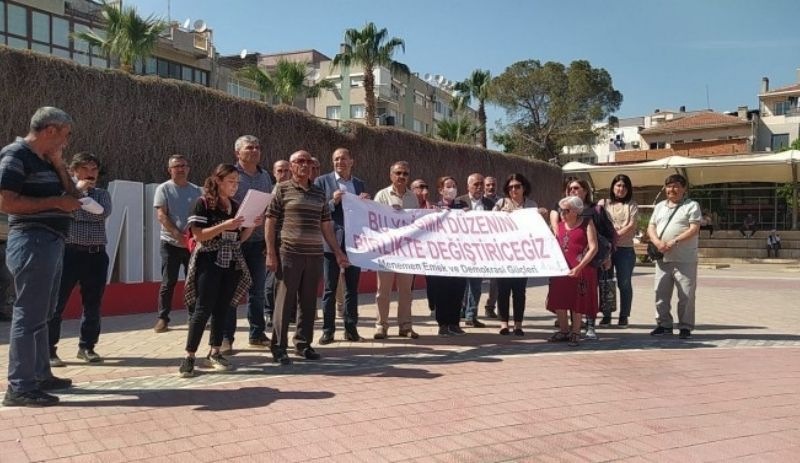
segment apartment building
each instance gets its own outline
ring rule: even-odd
[[[759,106],[761,118],[758,128],[758,149],[762,151],[779,151],[800,137],[800,69],[797,69],[797,83],[773,89],[769,89],[769,80],[766,76],[762,80],[759,95]]]
[[[92,47],[87,42],[71,37],[74,32],[94,31],[102,36],[104,27],[100,13],[101,2],[93,0],[0,0],[0,44],[19,49],[26,49],[70,60],[80,64],[100,68],[116,67],[116,63],[110,61],[103,51]],[[152,75],[192,82],[204,86],[214,86],[211,77],[214,72],[214,60],[213,33],[203,21],[197,21],[193,24],[184,26],[173,22],[160,39],[151,57],[134,65],[134,72],[143,75]]]
[[[421,134],[434,134],[438,120],[450,119],[453,115],[450,105],[453,97],[452,83],[441,77],[428,76],[427,80],[417,74],[392,73],[387,67],[374,68],[377,124],[401,128]],[[314,116],[327,120],[334,125],[349,120],[365,123],[366,112],[363,69],[356,67],[349,68],[332,65],[332,59],[318,50],[311,49],[298,51],[259,55],[258,66],[268,71],[281,59],[307,63],[309,70],[309,83],[324,80],[332,81],[336,88],[332,91],[323,91],[319,98],[296,101],[295,105],[306,110]]]

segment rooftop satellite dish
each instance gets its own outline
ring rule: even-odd
[[[188,29],[190,24],[191,24],[191,20],[192,19],[188,18],[183,22],[182,27],[184,29]]]
[[[196,32],[201,32],[199,33],[205,32],[208,28],[208,27],[205,21],[201,19],[197,19],[193,24],[194,30]]]
[[[424,76],[424,80],[426,81],[430,81],[431,77],[431,74],[429,73],[425,73]]]
[[[246,48],[244,49],[242,49],[239,55],[241,59],[245,59],[247,56],[248,52]]]
[[[313,70],[309,76],[310,79],[315,82],[320,78],[320,71],[317,69],[313,69]]]
[[[444,83],[445,79],[442,75],[437,75],[435,76],[436,82],[440,85],[442,85]]]

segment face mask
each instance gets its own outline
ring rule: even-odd
[[[455,188],[444,188],[442,193],[444,198],[448,200],[452,200],[456,198],[457,194],[457,189]]]

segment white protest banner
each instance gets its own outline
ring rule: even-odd
[[[500,278],[505,277],[555,276],[566,275],[569,269],[555,238],[536,209],[522,209],[512,213],[451,210],[399,210],[345,193],[343,200],[346,236],[346,252],[351,263],[364,269],[426,275]]]

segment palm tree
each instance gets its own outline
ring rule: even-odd
[[[358,65],[363,66],[364,78],[366,126],[376,126],[376,118],[375,86],[373,70],[377,67],[388,67],[392,73],[399,72],[410,74],[409,67],[393,60],[393,55],[398,46],[405,52],[405,44],[403,40],[396,37],[386,40],[388,32],[386,28],[378,30],[374,23],[370,22],[362,30],[350,29],[345,30],[343,50],[335,56],[332,62],[332,67],[339,65],[345,66]]]
[[[448,119],[443,119],[437,122],[437,137],[441,139],[457,143],[473,143],[476,137],[480,131],[480,127],[475,124],[474,120],[466,111],[468,96],[464,95],[455,94],[450,103],[451,108],[455,117]]]
[[[140,17],[134,7],[127,7],[121,8],[115,4],[104,3],[101,8],[101,12],[106,28],[106,36],[102,37],[93,31],[75,33],[72,38],[86,41],[92,46],[101,48],[108,54],[119,58],[121,69],[126,72],[133,73],[133,63],[139,60],[143,60],[150,56],[157,43],[159,37],[168,27],[167,23],[151,15],[146,18]]]
[[[478,141],[481,146],[485,148],[487,147],[485,102],[489,95],[491,80],[491,71],[478,69],[473,71],[469,78],[455,85],[455,89],[464,93],[467,98],[467,103],[472,98],[478,99],[478,121],[480,131],[478,135]]]
[[[293,104],[297,97],[316,98],[324,88],[330,90],[335,89],[335,84],[327,79],[311,85],[305,83],[309,79],[307,63],[287,60],[282,58],[277,61],[275,68],[267,72],[254,65],[247,66],[238,71],[241,77],[252,80],[261,92],[274,98],[279,104]]]

